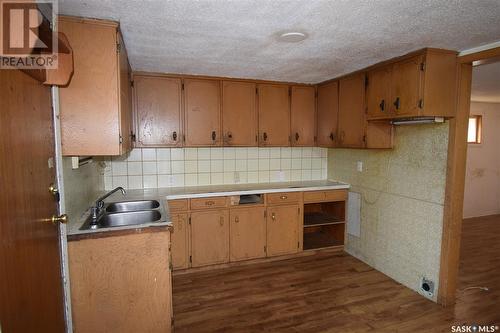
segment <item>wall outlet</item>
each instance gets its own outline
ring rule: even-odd
[[[359,172],[363,172],[363,162],[361,161],[357,161],[356,166],[357,171]]]
[[[420,292],[425,296],[429,298],[432,298],[434,294],[434,282],[431,280],[427,279],[424,277],[421,278],[420,288]]]

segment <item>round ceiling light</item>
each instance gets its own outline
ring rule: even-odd
[[[296,43],[304,40],[309,36],[305,33],[301,32],[297,32],[293,31],[294,32],[286,32],[279,35],[278,40],[283,42],[294,43]]]

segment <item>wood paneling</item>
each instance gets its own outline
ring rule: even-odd
[[[220,81],[216,80],[188,79],[184,79],[184,86],[185,110],[184,114],[185,120],[185,134],[186,138],[185,143],[188,146],[220,146],[222,143],[221,130],[221,112]]]
[[[251,208],[235,208],[230,210],[230,260],[235,261],[246,260],[258,258],[262,258],[266,256],[266,220],[264,215],[265,211],[265,207],[253,207]]]
[[[172,245],[171,247],[173,269],[184,269],[189,267],[189,254],[190,240],[188,220],[188,213],[182,213],[180,214],[172,214],[171,218],[173,226],[173,231],[171,235],[171,240]]]
[[[182,145],[182,84],[181,79],[173,78],[150,76],[134,76],[134,85],[135,107],[137,130],[137,142],[136,146],[140,147],[157,146],[178,146]]]
[[[267,207],[267,256],[273,256],[294,253],[298,252],[299,248],[299,205],[285,205],[281,206]]]
[[[290,146],[290,108],[289,87],[285,85],[259,84],[258,89],[259,131],[259,146]]]
[[[317,91],[318,91],[317,106],[317,145],[321,147],[335,147],[338,137],[337,133],[338,121],[338,110],[339,106],[338,91],[338,81],[334,81],[327,84],[318,86]]]
[[[223,95],[222,112],[223,134],[223,141],[224,146],[257,146],[258,124],[256,102],[256,84],[251,82],[231,81],[223,81]]]
[[[392,87],[391,95],[392,97],[391,108],[394,113],[399,116],[417,116],[420,110],[419,105],[419,101],[423,98],[422,94],[423,86],[423,69],[422,71],[423,56],[417,56],[400,62],[394,63],[392,71]]]
[[[202,266],[229,262],[229,211],[227,210],[214,210],[195,212],[191,212],[191,245],[192,267],[198,267]]]
[[[365,94],[365,77],[364,73],[359,73],[341,79],[339,83],[339,105],[338,128],[339,137],[338,144],[341,147],[356,148],[364,148],[365,122],[365,104],[364,100]]]
[[[123,152],[120,142],[120,127],[122,119],[125,120],[125,114],[120,118],[119,101],[120,95],[118,79],[120,75],[120,68],[117,55],[117,26],[106,22],[59,17],[59,30],[66,34],[74,51],[74,73],[69,86],[59,89],[60,103],[62,151],[64,155],[80,156],[97,155],[119,155]]]
[[[316,121],[316,107],[315,88],[312,86],[291,86],[291,138],[293,146],[306,146],[310,147],[315,145]]]
[[[112,237],[90,239],[68,242],[68,246],[73,322],[74,332],[171,332],[172,307],[171,302],[171,276],[169,266],[169,254],[170,232],[166,231],[151,233],[143,233]]]
[[[51,216],[57,214],[56,201],[48,189],[50,184],[55,182],[55,167],[49,168],[48,161],[54,162],[54,145],[50,87],[45,86],[19,71],[2,69],[0,73],[0,130],[2,137],[0,144],[0,181],[2,188],[0,195],[0,233],[2,240],[0,244],[0,315],[2,332],[36,332],[41,330],[49,332],[65,332],[65,326],[63,308],[63,298],[60,257],[58,227],[50,222]]]

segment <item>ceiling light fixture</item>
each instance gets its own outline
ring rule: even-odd
[[[292,31],[290,32],[281,33],[278,37],[278,40],[283,42],[294,43],[300,42],[306,39],[309,36],[305,33],[301,32]]]

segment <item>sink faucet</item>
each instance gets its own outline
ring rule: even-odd
[[[95,205],[96,206],[91,207],[92,221],[91,225],[95,225],[97,222],[98,217],[100,212],[104,205],[104,200],[108,197],[112,195],[114,193],[118,191],[121,191],[124,196],[126,194],[126,190],[124,188],[120,187],[116,187],[116,188],[100,197],[96,200]]]

